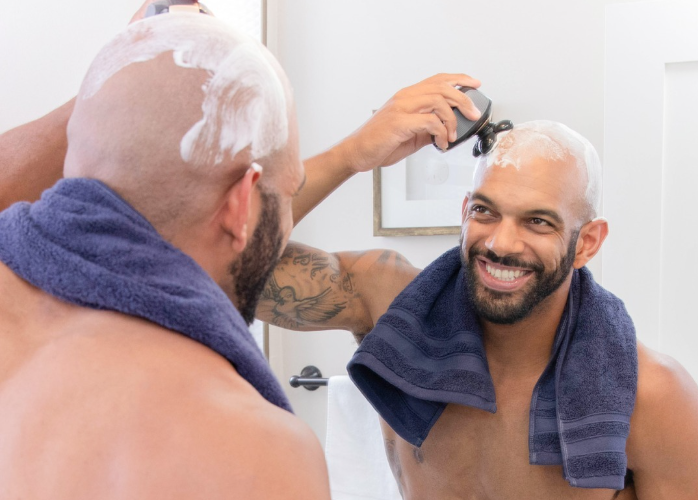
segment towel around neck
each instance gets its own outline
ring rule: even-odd
[[[101,182],[89,179],[64,179],[43,194],[41,200],[34,203],[17,203],[0,214],[0,260],[21,278],[50,294],[72,304],[96,309],[111,310],[146,319],[202,343],[225,357],[246,380],[270,402],[291,412],[290,404],[239,313],[222,290],[195,261],[164,240],[149,222],[113,191]]]
[[[549,364],[542,374],[532,394],[530,411],[529,462],[541,465],[562,465],[565,478],[574,487],[623,489],[627,465],[625,448],[637,385],[637,352],[634,326],[621,301],[594,282],[590,272],[584,268],[575,271],[565,312],[559,326]],[[350,376],[388,425],[404,439],[420,447],[447,404],[469,405],[490,412],[496,412],[495,388],[489,372],[479,321],[468,296],[460,255],[460,246],[448,251],[423,271],[395,300],[361,344],[347,367]]]

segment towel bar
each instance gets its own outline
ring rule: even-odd
[[[310,365],[303,368],[301,372],[300,376],[296,375],[290,377],[289,382],[290,385],[295,388],[303,386],[307,390],[312,391],[316,390],[321,386],[327,386],[328,382],[328,378],[322,378],[322,373],[318,368],[312,365]]]

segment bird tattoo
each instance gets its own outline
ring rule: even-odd
[[[346,302],[334,302],[328,296],[331,290],[329,287],[314,297],[298,298],[294,288],[289,286],[280,287],[272,275],[261,297],[271,303],[259,303],[260,312],[272,313],[274,319],[273,323],[279,326],[291,329],[303,326],[321,324],[334,317],[346,307]]]

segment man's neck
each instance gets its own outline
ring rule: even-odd
[[[481,320],[484,344],[490,371],[495,381],[499,380],[518,379],[530,377],[538,377],[548,364],[556,334],[568,298],[571,276],[561,287],[542,302],[524,319],[511,325],[494,324],[485,320]]]

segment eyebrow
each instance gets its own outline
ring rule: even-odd
[[[528,217],[533,217],[542,216],[547,217],[555,221],[559,226],[564,226],[564,222],[561,217],[556,211],[548,209],[534,209],[525,212],[524,215]],[[473,193],[470,198],[471,201],[480,201],[491,206],[496,209],[497,207],[496,203],[484,194],[478,193]]]

